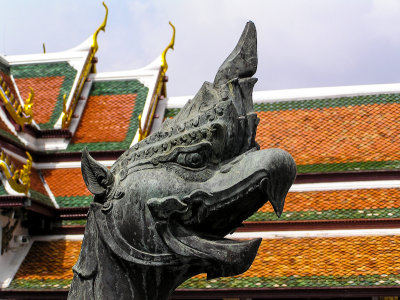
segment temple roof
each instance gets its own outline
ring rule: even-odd
[[[293,99],[287,95],[277,100],[269,99],[267,92],[255,93],[255,108],[260,118],[257,140],[262,148],[281,147],[292,153],[299,166],[299,177],[289,192],[281,219],[277,219],[268,203],[245,222],[245,228],[234,234],[235,238],[249,238],[260,236],[264,238],[255,261],[250,269],[243,275],[206,281],[203,275],[197,276],[182,284],[180,290],[259,289],[263,290],[335,287],[396,287],[400,281],[397,270],[400,262],[397,247],[399,237],[398,229],[382,229],[388,227],[397,228],[392,221],[397,222],[400,218],[398,167],[399,158],[396,147],[400,124],[396,113],[400,104],[400,86],[388,85],[365,87],[368,93],[332,95],[332,88],[318,90],[324,97]],[[130,132],[137,128],[137,116],[145,108],[146,88],[140,80],[115,80],[115,74],[105,76],[94,75],[86,107],[81,118],[82,125],[78,128],[66,151],[78,151],[86,144],[93,151],[123,149],[130,146],[133,136]],[[72,279],[71,269],[79,254],[81,235],[73,240],[55,240],[49,236],[36,240],[9,287],[12,290],[39,289],[67,289]],[[88,207],[92,198],[80,175],[79,162],[38,163],[41,182],[47,185],[59,209],[68,209],[69,218],[62,218],[59,226],[67,228],[82,228],[86,220],[73,216],[73,209]],[[311,231],[300,231],[294,227],[286,227],[293,231],[269,232],[283,224],[306,224],[318,221],[331,222],[347,221],[346,225],[319,231],[310,227]],[[168,100],[164,113],[166,117],[174,117],[182,105],[173,98]],[[351,225],[361,220],[377,221],[368,225],[358,225],[359,230],[352,230]],[[323,174],[335,174],[336,178],[320,179]],[[115,107],[115,113],[111,111],[112,119],[103,116]],[[102,126],[108,121],[106,128],[100,131],[96,130]],[[104,162],[108,167],[112,164],[110,160]],[[271,225],[267,228],[263,227],[262,223]],[[388,178],[385,172],[392,172]],[[124,112],[122,117],[116,112]],[[372,224],[374,229],[367,229]],[[315,177],[306,178],[310,174]]]
[[[353,231],[354,235],[336,236],[315,236],[290,238],[282,234],[280,238],[264,238],[254,262],[248,271],[239,276],[216,279],[207,282],[204,275],[199,275],[183,283],[179,289],[200,289],[279,288],[333,287],[373,286],[377,287],[398,286],[400,282],[398,271],[400,267],[400,251],[398,245],[400,241],[398,230],[393,233],[387,232],[376,235],[367,232]],[[71,269],[79,256],[81,241],[77,240],[50,240],[46,241],[42,240],[33,243],[32,247],[8,289],[68,289],[73,275]]]
[[[276,217],[270,204],[265,205],[244,223],[232,237],[237,238],[263,237],[263,241],[254,263],[247,272],[239,276],[206,281],[203,275],[197,276],[182,284],[179,290],[219,291],[240,289],[270,291],[328,288],[373,287],[394,287],[400,285],[400,254],[398,248],[400,236],[400,179],[400,84],[372,85],[254,92],[254,108],[260,119],[256,139],[262,149],[277,147],[290,152],[298,165],[298,176],[286,199],[285,209],[280,220]],[[68,234],[83,233],[86,213],[93,197],[84,184],[80,168],[80,153],[86,146],[93,156],[108,167],[126,150],[160,126],[164,118],[173,118],[191,97],[166,97],[166,68],[165,53],[173,44],[173,40],[161,56],[145,67],[134,70],[98,73],[94,70],[98,59],[94,55],[97,49],[92,36],[77,47],[62,52],[9,56],[0,56],[0,146],[2,168],[0,172],[0,209],[23,209],[29,212],[24,222],[38,230],[41,236],[30,227],[33,242],[22,245],[28,254],[20,267],[9,273],[11,284],[0,292],[28,290],[68,290],[72,277],[72,268],[79,255],[82,236]],[[29,165],[29,181],[15,175],[17,170],[22,170]],[[40,221],[49,222],[49,226],[38,229]],[[313,227],[320,221],[325,222],[317,228]],[[302,231],[302,226],[308,226],[309,231]],[[69,235],[54,236],[58,232]]]
[[[358,86],[341,88],[331,88],[303,89],[288,91],[276,91],[255,93],[255,101],[254,108],[260,119],[256,139],[262,149],[278,147],[287,151],[293,156],[297,164],[299,173],[311,173],[349,171],[398,169],[400,165],[400,139],[394,138],[400,134],[400,85],[378,85],[362,87]],[[179,110],[183,102],[187,101],[190,97],[174,99],[167,105],[166,116],[170,117],[175,115]],[[292,96],[297,94],[297,98]]]
[[[62,168],[58,169],[46,169],[42,170],[42,174],[51,191],[54,196],[56,201],[60,207],[88,207],[92,199],[92,195],[86,187],[82,177],[80,168]]]

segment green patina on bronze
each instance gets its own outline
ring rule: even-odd
[[[206,273],[209,279],[240,274],[250,268],[262,239],[238,241],[224,238],[269,200],[278,216],[282,214],[285,197],[296,176],[296,166],[291,155],[280,149],[259,150],[259,145],[254,141],[259,120],[253,110],[252,95],[253,87],[257,80],[253,77],[257,67],[257,45],[255,25],[249,21],[235,49],[218,70],[213,83],[205,82],[195,97],[172,119],[167,119],[158,130],[123,153],[109,169],[96,162],[85,148],[82,158],[82,174],[87,187],[94,197],[89,209],[88,218],[79,258],[73,269],[74,275],[68,299],[120,299],[165,300],[179,284],[198,273]]]

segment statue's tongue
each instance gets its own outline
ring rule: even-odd
[[[165,226],[162,234],[166,243],[176,254],[188,257],[196,257],[204,260],[211,264],[207,271],[207,279],[223,276],[231,276],[240,274],[247,270],[253,261],[262,239],[257,239],[241,241],[222,238],[218,239],[203,238],[190,231],[174,222],[173,233],[170,226]]]

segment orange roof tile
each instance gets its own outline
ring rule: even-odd
[[[243,276],[283,277],[296,275],[301,276],[340,276],[363,275],[398,274],[400,269],[400,248],[397,246],[400,241],[400,236],[355,236],[351,237],[344,237],[328,238],[324,237],[310,238],[264,239],[252,266]]]
[[[327,285],[336,278],[353,278],[379,276],[373,280],[379,285],[385,285],[384,276],[399,275],[400,265],[400,236],[353,236],[349,237],[331,237],[264,239],[261,244],[259,251],[252,265],[248,271],[227,281],[223,278],[212,281],[226,284],[219,287],[233,288],[238,286],[229,286],[229,282],[236,282],[245,281],[249,278],[257,279],[277,280],[289,284],[293,279],[297,279],[294,284],[298,284],[302,280],[312,279],[315,285]],[[41,288],[38,284],[47,280],[67,280],[63,282],[70,282],[73,275],[71,269],[78,258],[81,245],[80,241],[35,242],[17,273],[11,286],[15,283],[19,288],[24,287],[24,282],[31,283],[30,288]],[[195,280],[189,281],[187,287],[196,288],[196,279],[206,277],[202,274],[195,277]],[[354,285],[348,280],[340,281],[344,285]],[[259,284],[252,287],[261,287]],[[363,284],[368,286],[368,282]]]
[[[42,194],[47,196],[48,195],[47,192],[44,187],[43,183],[40,178],[38,172],[40,171],[33,169],[31,170],[30,181],[30,188]]]
[[[291,277],[309,277],[313,276],[318,277],[322,276],[345,277],[365,275],[367,276],[376,275],[386,275],[393,274],[398,275],[400,266],[400,250],[397,244],[400,240],[400,236],[353,236],[351,237],[342,237],[328,238],[324,237],[308,238],[297,238],[263,239],[254,262],[247,272],[237,276],[234,278],[253,277],[260,277],[273,278],[282,277],[286,278]],[[205,278],[205,274],[199,274],[195,278]]]
[[[0,117],[0,129],[3,130],[8,133],[14,135],[12,132],[8,127],[3,121]]]
[[[47,183],[55,197],[62,196],[88,196],[92,195],[88,189],[87,189],[82,176],[80,168],[72,168],[70,169],[60,169],[42,170],[42,173]]]
[[[5,73],[0,71],[0,75],[6,83],[6,85],[10,90],[12,94],[13,94],[16,99],[18,98],[17,95],[14,84],[10,76],[11,75],[9,75]]]
[[[15,276],[15,279],[72,279],[73,274],[72,271],[72,267],[75,263],[79,255],[81,246],[81,241],[73,241],[59,240],[61,241],[45,242],[34,242],[31,249],[20,268]]]
[[[372,104],[366,105],[309,109],[304,109],[268,111],[261,111],[257,113],[261,120],[258,129],[256,138],[262,149],[278,147],[290,152],[298,165],[303,165],[327,163],[339,163],[365,161],[379,161],[400,160],[400,139],[394,138],[400,136],[400,103],[388,103],[384,104]]]
[[[33,107],[33,117],[35,121],[39,124],[45,123],[49,122],[56,104],[57,102],[57,98],[59,95],[61,87],[64,81],[64,76],[56,76],[52,77],[26,78],[15,78],[15,81],[19,89],[21,97],[24,99],[28,98],[29,93],[30,91],[29,87],[32,87],[34,92]]]
[[[107,142],[122,142],[126,137],[130,121],[135,104],[136,94],[127,94],[125,95],[106,95],[90,96],[77,131],[72,140],[73,143],[84,143]]]

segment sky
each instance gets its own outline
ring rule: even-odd
[[[97,72],[130,70],[143,67],[159,56],[170,41],[172,32],[168,20],[176,26],[175,50],[167,53],[168,71],[168,96],[194,95],[205,81],[213,81],[216,71],[235,46],[247,21],[252,20],[257,27],[259,64],[255,77],[259,79],[254,90],[265,90],[387,83],[400,82],[400,0],[193,0],[107,0],[109,15],[105,34],[101,31],[98,38],[99,46]],[[80,44],[96,30],[103,20],[105,12],[100,0],[35,0],[0,0],[3,13],[0,22],[0,53],[7,55],[41,53],[44,41],[47,52],[62,51]]]

